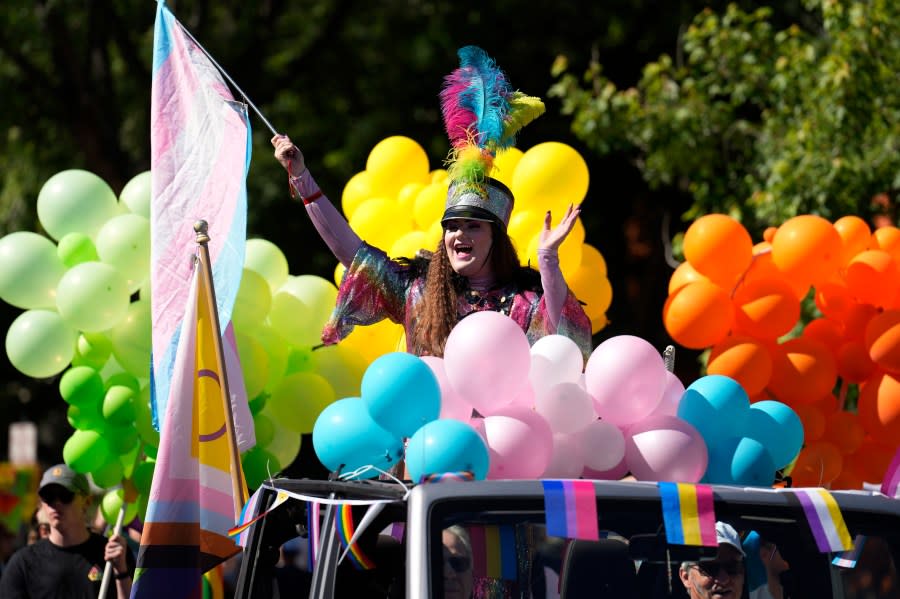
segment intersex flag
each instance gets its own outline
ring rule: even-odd
[[[154,39],[151,104],[151,289],[152,329],[152,401],[154,426],[159,430],[170,394],[175,356],[191,279],[191,261],[197,241],[193,225],[200,220],[207,221],[210,239],[208,243],[220,325],[224,332],[229,323],[243,268],[247,213],[246,180],[251,154],[251,134],[246,105],[236,101],[215,65],[160,0],[157,5]],[[229,375],[238,441],[243,451],[254,444],[252,424],[239,369],[231,368]],[[234,352],[232,336],[225,350]]]
[[[171,397],[166,410],[142,534],[131,599],[157,598],[178,599],[201,597],[203,573],[240,551],[240,547],[227,535],[235,520],[235,506],[246,503],[246,487],[241,466],[228,435],[227,415],[221,387],[222,376],[216,351],[216,336],[220,336],[211,313],[207,278],[200,270],[206,267],[199,260],[189,293],[189,301],[179,340]],[[235,485],[242,496],[235,498]]]

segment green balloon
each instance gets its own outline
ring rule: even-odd
[[[111,330],[110,335],[113,355],[124,369],[138,378],[149,378],[151,351],[151,324],[152,320],[150,303],[148,299],[133,302],[129,305],[125,318]]]
[[[24,374],[36,378],[45,378],[57,375],[69,365],[74,355],[74,348],[76,337],[75,331],[65,323],[58,313],[46,310],[29,310],[19,315],[10,326],[7,333],[5,344],[7,355],[12,365]]]
[[[264,413],[256,413],[253,418],[256,443],[259,446],[265,448],[271,441],[274,437],[275,431],[275,425],[269,416]]]
[[[322,329],[333,311],[337,297],[337,289],[329,280],[313,275],[290,276],[274,295],[269,315],[269,323],[291,344],[297,346],[315,346],[321,344]]]
[[[278,460],[274,455],[260,447],[256,446],[245,453],[241,456],[242,464],[245,477],[248,487],[254,489],[258,488],[263,482],[269,478],[269,474],[274,475],[281,470],[281,466]]]
[[[140,463],[136,466],[132,477],[132,481],[139,493],[146,495],[149,494],[152,483],[152,480],[155,467],[155,460],[149,459]]]
[[[127,387],[133,390],[137,395],[141,390],[141,385],[137,378],[129,372],[120,371],[113,374],[111,374],[104,379],[104,384],[105,390],[109,390],[112,387],[118,385]],[[103,376],[102,371],[100,376]]]
[[[121,484],[124,472],[123,467],[119,460],[112,459],[91,472],[91,477],[96,485],[102,488],[109,488]]]
[[[244,267],[260,274],[268,283],[272,291],[277,290],[287,280],[289,273],[287,260],[281,250],[273,243],[264,239],[256,238],[246,240]]]
[[[95,402],[89,402],[79,405],[69,405],[67,409],[67,419],[70,425],[75,429],[84,431],[93,430],[95,431],[102,430],[105,424],[101,411],[101,403],[99,400]]]
[[[97,261],[99,257],[94,243],[88,235],[78,232],[73,232],[65,235],[58,243],[57,250],[57,254],[62,263],[67,267],[71,267],[84,262]]]
[[[131,212],[142,216],[149,219],[150,215],[151,193],[151,171],[146,171],[134,177],[128,182],[122,190],[119,196],[120,203],[125,205]]]
[[[266,392],[262,392],[256,396],[251,399],[248,403],[250,410],[252,414],[257,414],[261,412],[264,408],[267,402],[269,395],[270,394]]]
[[[101,512],[105,520],[109,523],[113,523],[117,522],[118,516],[124,502],[124,491],[120,488],[108,491],[101,500],[100,507]],[[137,500],[125,505],[125,511],[123,519],[124,524],[130,523],[138,515],[138,509]]]
[[[75,471],[86,474],[102,466],[110,458],[110,447],[106,439],[100,432],[92,430],[76,430],[66,442],[63,449],[63,459]]]
[[[136,411],[134,405],[135,391],[127,386],[115,385],[108,389],[105,395],[102,406],[102,413],[106,421],[117,426],[133,425],[135,420]]]
[[[133,427],[114,425],[108,421],[103,431],[109,444],[110,451],[117,455],[121,455],[126,454],[134,449],[140,440],[137,432]]]
[[[273,439],[264,448],[275,456],[285,469],[292,464],[296,458],[300,450],[302,441],[302,436],[275,423]]]
[[[263,324],[269,312],[271,305],[272,293],[268,283],[263,276],[252,270],[244,267],[239,288],[235,301],[232,318],[236,329],[245,332],[250,332],[254,331]]]
[[[59,388],[62,397],[69,405],[83,405],[89,403],[98,405],[104,394],[103,381],[95,369],[85,366],[77,366],[68,369],[60,379]]]
[[[359,397],[361,393],[361,386],[362,378],[368,366],[364,358],[357,352],[341,344],[320,347],[313,351],[314,371],[325,378],[332,386],[337,397]]]
[[[130,299],[125,280],[112,266],[99,262],[87,262],[77,265],[68,270],[59,282],[57,289],[57,306],[62,317],[73,327],[82,331],[95,333],[107,330],[119,324],[127,314]]]
[[[65,271],[65,266],[57,255],[57,248],[51,240],[35,233],[22,231],[13,233],[0,238],[0,299],[21,309],[48,308],[56,308],[55,294],[57,286]]]
[[[156,459],[158,452],[158,445],[144,444],[143,447],[144,454],[149,458]]]
[[[315,370],[315,365],[312,348],[307,346],[302,347],[291,347],[289,351],[288,362],[286,370],[287,375],[297,372],[311,372]]]
[[[278,334],[276,330],[268,325],[263,325],[254,333],[254,338],[261,343],[268,356],[269,374],[265,389],[270,392],[283,378],[286,372],[288,360],[288,344],[284,337]]]
[[[235,337],[241,362],[241,370],[243,375],[246,392],[249,397],[255,397],[264,389],[269,377],[269,357],[261,343],[251,336],[236,332]]]
[[[39,193],[37,203],[37,213],[41,224],[51,237],[58,240],[70,232],[82,232],[93,238],[104,223],[118,213],[117,198],[108,184],[95,174],[83,170],[73,169],[57,173],[45,182]]]
[[[335,401],[336,397],[334,392],[327,380],[317,374],[308,372],[300,372],[286,376],[273,391],[271,396],[268,400],[266,409],[276,422],[282,426],[296,433],[311,433],[315,422],[322,410]]]
[[[150,223],[148,218],[136,214],[126,213],[112,218],[105,223],[97,234],[96,243],[97,252],[101,261],[114,267],[125,279],[130,294],[139,290],[149,275],[150,265]]]
[[[112,344],[109,338],[105,335],[101,333],[82,333],[78,338],[73,359],[74,364],[89,366],[98,370],[102,369],[107,362],[112,352]]]

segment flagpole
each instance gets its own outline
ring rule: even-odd
[[[227,80],[243,98],[246,102],[254,111],[273,135],[278,135],[278,133],[261,112],[231,77],[217,62],[212,56],[176,17],[175,22],[179,25],[184,32],[197,46]]]
[[[233,411],[222,342],[221,331],[212,276],[208,243],[210,239],[208,235],[208,222],[201,220],[194,223],[194,229],[197,234],[196,240],[200,248],[199,270],[198,275],[204,277],[208,291],[206,295],[208,308],[215,332],[213,338],[218,370],[221,375],[220,388],[225,415],[226,432],[228,440],[232,466],[230,470],[233,494],[235,521],[239,518],[247,495],[241,475],[239,466],[241,462],[236,438]]]

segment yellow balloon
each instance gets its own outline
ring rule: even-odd
[[[371,150],[366,163],[366,169],[370,174],[370,180],[374,194],[385,197],[395,198],[400,190],[405,184],[413,182],[426,183],[429,179],[429,160],[424,150],[416,141],[404,136],[391,136],[381,141]]]
[[[444,231],[443,226],[439,221],[436,221],[428,227],[427,234],[427,242],[426,249],[433,251],[437,248],[438,244],[443,240]]]
[[[354,349],[345,342],[337,344],[321,347],[312,352],[314,372],[325,378],[332,386],[337,398],[356,397],[361,395],[361,381],[368,364],[366,360]]]
[[[566,278],[568,284],[574,295],[583,303],[586,314],[591,318],[604,314],[610,306],[612,299],[612,288],[609,280],[598,272],[583,266],[577,269],[572,275]]]
[[[241,362],[241,369],[248,398],[256,397],[264,388],[269,379],[269,356],[261,343],[253,337],[236,331],[235,337]]]
[[[404,257],[409,258],[413,258],[420,249],[432,249],[428,245],[428,234],[422,231],[410,231],[395,241],[389,252],[389,256],[393,258]]]
[[[368,200],[359,205],[349,221],[351,227],[361,238],[371,245],[381,248],[390,248],[394,241],[412,229],[412,223],[408,215],[398,214],[396,201],[381,197]]]
[[[429,173],[429,179],[430,183],[442,183],[446,181],[448,177],[448,171],[445,169],[435,169]]]
[[[582,258],[581,265],[586,266],[592,270],[597,272],[605,277],[607,274],[607,265],[605,259],[599,250],[595,247],[586,243],[582,243]]]
[[[584,228],[579,219],[568,236],[561,245],[558,250],[560,269],[566,278],[577,271],[581,264],[582,257],[581,252],[585,233]],[[537,257],[537,251],[539,243],[540,233],[533,236],[529,243],[527,255],[532,267],[537,268],[538,264]]]
[[[445,182],[441,183],[433,183],[423,188],[416,197],[413,214],[415,222],[418,228],[422,230],[428,229],[435,221],[439,221],[444,212],[449,185]]]
[[[398,193],[397,200],[399,210],[403,213],[411,214],[414,210],[416,198],[419,193],[425,186],[424,184],[417,182],[413,182],[403,186]]]
[[[352,176],[350,180],[345,184],[342,195],[341,204],[345,217],[349,220],[360,204],[373,197],[371,177],[367,171],[361,171]]]
[[[511,216],[510,221],[507,228],[507,232],[519,252],[521,261],[524,265],[527,261],[527,249],[532,239],[535,235],[539,234],[543,225],[543,218],[542,213],[530,210],[515,209]]]
[[[346,267],[340,262],[338,262],[335,268],[334,275],[334,281],[336,286],[340,287],[341,282],[343,278]]]
[[[403,327],[386,319],[372,325],[366,326],[357,326],[349,336],[340,343],[357,352],[365,361],[367,365],[382,355],[393,352],[406,350],[405,345],[400,346],[400,339],[403,332]]]
[[[562,215],[570,204],[580,204],[584,199],[588,189],[589,174],[586,162],[575,149],[561,142],[545,142],[530,148],[519,161],[513,174],[512,189],[517,205],[522,208],[536,210],[541,213],[551,210],[554,215]]]
[[[513,174],[518,163],[524,154],[522,150],[513,147],[503,151],[499,152],[495,158],[493,164],[493,168],[490,176],[495,179],[500,181],[511,188],[512,184]]]
[[[609,321],[605,314],[603,314],[589,320],[591,320],[592,335],[597,333],[606,327],[609,323]]]
[[[244,267],[238,292],[235,300],[232,318],[236,328],[243,331],[251,331],[264,322],[271,308],[272,292],[266,279],[261,274]]]

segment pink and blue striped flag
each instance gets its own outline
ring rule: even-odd
[[[227,534],[235,519],[236,508],[246,501],[246,486],[241,465],[229,436],[215,341],[219,334],[210,310],[207,278],[196,271],[192,285],[176,358],[177,367],[172,383],[172,396],[167,406],[139,550],[131,599],[196,599],[202,594],[202,574],[239,552],[240,548]],[[197,271],[206,267],[198,262]]]
[[[545,504],[546,530],[547,535],[574,539],[599,540],[599,534],[595,491],[593,480],[542,480]]]
[[[716,526],[712,488],[707,485],[666,482],[658,482],[666,535],[668,544],[717,547]]]
[[[246,178],[250,163],[251,135],[246,105],[235,101],[218,70],[165,5],[164,0],[158,0],[155,24],[151,100],[151,212],[152,403],[154,426],[159,430],[169,400],[179,334],[190,287],[192,256],[197,245],[194,223],[204,219],[209,225],[209,248],[220,325],[224,332],[229,323],[243,269],[247,213]],[[238,443],[244,451],[254,444],[252,423],[239,369],[229,368],[229,379]],[[233,338],[226,336],[226,354],[234,353]]]

